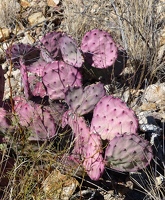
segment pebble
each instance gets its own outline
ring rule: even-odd
[[[29,24],[32,26],[33,26],[46,20],[46,18],[44,16],[42,12],[36,12],[38,13],[34,13],[28,17]]]
[[[21,0],[20,3],[20,4],[23,8],[27,8],[30,7],[30,3],[29,2],[25,0]]]
[[[0,35],[0,42],[1,42],[9,38],[10,36],[10,32],[8,28],[3,28],[2,30],[1,28]]]
[[[146,102],[160,103],[160,101],[165,100],[165,83],[157,83],[155,84],[149,85],[144,92],[143,97]]]
[[[51,7],[53,7],[57,6],[60,2],[60,0],[47,0],[47,5]]]

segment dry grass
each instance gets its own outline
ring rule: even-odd
[[[161,16],[163,11],[159,8],[164,6],[161,1],[151,0],[145,0],[147,1],[139,0],[117,1],[98,0],[88,1],[84,0],[80,1],[76,0],[73,1],[69,0],[63,0],[64,12],[64,19],[61,26],[61,29],[76,38],[80,41],[85,32],[95,28],[106,30],[111,33],[114,38],[118,44],[122,46],[127,52],[128,56],[128,66],[132,68],[134,73],[130,78],[130,82],[129,83],[131,87],[137,86],[139,89],[144,83],[144,79],[148,84],[152,82],[156,75],[157,70],[163,67],[162,63],[163,61],[163,53],[158,57],[159,49],[160,24],[162,24],[162,20]],[[135,75],[137,73],[138,79],[137,81]]]
[[[4,28],[6,27],[10,28],[13,24],[14,22],[17,18],[18,14],[20,10],[20,6],[17,1],[18,0],[0,0],[0,28]]]

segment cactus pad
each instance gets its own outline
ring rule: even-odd
[[[81,49],[85,55],[85,59],[87,62],[88,63],[94,67],[99,68],[106,68],[112,65],[113,65],[117,58],[117,53],[118,51],[116,45],[111,36],[108,32],[96,29],[93,29],[85,34],[82,40]]]
[[[11,61],[14,65],[16,68],[20,68],[20,57],[26,66],[32,64],[32,63],[37,61],[40,57],[40,50],[36,47],[32,46],[28,44],[18,43],[19,44],[15,44],[10,47],[6,50],[6,56],[9,62]]]
[[[55,124],[53,116],[51,114],[50,110],[45,107],[34,103],[29,101],[28,103],[24,98],[20,97],[15,97],[14,100],[15,104],[14,109],[15,109],[15,113],[18,117],[18,121],[20,125],[26,127],[29,131],[30,133],[29,140],[46,140],[51,138],[55,136],[56,132],[56,124]]]
[[[64,99],[65,97],[65,93],[69,88],[70,87],[81,86],[81,75],[76,68],[73,67],[61,61],[54,61],[53,63],[49,63],[48,67],[44,70],[43,82],[47,90],[48,95],[51,100],[60,99]]]
[[[93,117],[91,123],[91,127],[90,131],[94,133],[98,133],[100,135],[103,140],[108,139],[108,140],[112,140],[116,135],[126,133],[124,132],[130,133],[134,133],[135,135],[138,127],[138,122],[133,111],[127,107],[127,105],[118,98],[114,98],[113,96],[105,96],[99,101],[94,109],[93,113]]]
[[[43,50],[41,50],[41,54],[45,60],[46,61],[50,62],[51,61],[55,60],[56,58],[56,60],[60,58],[61,58],[60,48],[59,43],[59,41],[63,34],[60,32],[54,32],[56,31],[48,33],[46,35],[45,34],[41,40],[41,45]]]
[[[91,134],[88,141],[88,144],[84,146],[83,151],[84,160],[83,165],[89,176],[92,180],[98,180],[100,178],[104,171],[104,161],[102,155],[102,145],[100,136],[96,134]]]
[[[82,65],[83,61],[84,61],[82,56],[81,53],[81,52],[76,43],[71,37],[68,37],[65,33],[65,36],[64,34],[62,38],[61,36],[59,43],[62,56],[63,60],[68,64],[73,66],[76,67],[80,68]]]
[[[76,113],[80,115],[83,115],[89,112],[94,109],[95,106],[98,102],[105,94],[105,90],[103,84],[99,83],[95,83],[97,84],[94,84],[87,86],[83,89],[82,87],[78,88],[74,88],[68,91],[65,98],[66,103],[67,103],[72,110]]]
[[[39,97],[43,98],[48,95],[47,94],[47,93],[43,84],[42,81],[39,76],[31,74],[28,78],[28,80],[30,87],[31,94],[34,96],[41,96]]]
[[[145,140],[139,136],[138,135],[130,134],[124,133],[126,134],[115,136],[109,143],[109,144],[106,149],[105,154],[105,161],[107,166],[113,169],[120,171],[131,172],[135,172],[146,167],[150,162],[153,156],[151,146],[150,146],[148,141]]]
[[[20,61],[20,70],[22,83],[24,91],[24,92],[26,99],[30,99],[31,95],[30,87],[28,78],[28,74],[27,69],[25,65],[21,59]]]

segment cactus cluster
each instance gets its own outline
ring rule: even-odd
[[[87,125],[84,119],[81,115],[81,111],[77,112],[76,108],[82,108],[78,104],[73,110],[72,104],[72,100],[70,106],[70,110],[66,112],[63,121],[64,121],[63,125],[67,124],[72,128],[75,138],[75,145],[72,153],[77,159],[77,154],[79,155],[84,167],[86,170],[90,178],[94,180],[98,180],[102,174],[104,170],[105,165],[110,167],[119,171],[128,171],[126,172],[135,171],[145,168],[150,162],[153,156],[151,147],[149,144],[149,142],[140,137],[137,132],[138,124],[137,119],[133,111],[127,107],[127,105],[118,98],[115,98],[110,95],[105,95],[100,98],[93,110],[93,117],[90,124],[91,125]],[[102,146],[102,141],[107,140],[107,147]],[[78,97],[79,92],[77,89],[77,96],[73,90],[73,95]],[[85,100],[85,95],[80,97],[81,101]],[[103,149],[105,149],[105,155],[103,159]],[[93,94],[93,98],[95,97],[95,93],[90,93]]]
[[[117,47],[110,34],[101,30],[95,29],[86,33],[82,40],[80,47],[78,47],[77,42],[65,33],[57,32],[47,33],[41,40],[37,47],[23,44],[15,44],[7,49],[6,56],[7,60],[16,68],[20,69],[24,94],[24,96],[14,97],[14,113],[18,119],[18,123],[29,130],[30,134],[28,140],[49,140],[58,134],[57,127],[64,128],[67,124],[71,127],[74,140],[74,146],[70,156],[82,165],[91,179],[96,180],[100,178],[104,171],[105,165],[120,171],[136,171],[147,166],[152,158],[152,150],[148,142],[138,135],[137,131],[138,125],[137,119],[133,111],[123,102],[118,98],[106,94],[103,84],[97,80],[94,84],[83,85],[83,72],[85,64],[101,69],[110,67],[115,63],[118,53]],[[5,129],[12,125],[7,123],[6,119],[7,113],[2,107],[0,113],[0,125]],[[89,120],[84,116],[92,112],[92,119]],[[0,89],[0,100],[2,101],[4,88]],[[0,80],[2,86],[4,82],[2,77],[4,73],[1,73]],[[107,146],[103,146],[103,141],[106,141]],[[11,121],[14,120],[11,116]]]

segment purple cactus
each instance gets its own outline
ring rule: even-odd
[[[20,97],[14,97],[14,109],[15,113],[18,117],[19,124],[22,126],[28,127],[32,123],[35,111],[34,107],[29,103],[31,102],[27,102],[23,97],[19,96]]]
[[[62,123],[63,127],[67,124],[71,127],[74,135],[74,148],[71,155],[72,159],[79,163],[83,163],[84,168],[89,176],[92,180],[98,180],[101,176],[103,174],[104,168],[104,161],[102,155],[102,148],[101,139],[99,135],[95,134],[90,134],[89,128],[86,123],[83,117],[78,116],[72,113],[72,111],[66,111],[66,112],[63,116],[63,121]]]
[[[30,99],[32,95],[30,89],[29,81],[28,78],[28,74],[27,69],[22,60],[20,62],[20,71],[21,75],[22,83],[24,90],[24,92],[26,99]]]
[[[44,73],[44,69],[48,67],[49,64],[41,59],[40,59],[36,62],[35,62],[28,66],[25,67],[27,67],[27,71],[36,75],[39,77],[43,77]]]
[[[41,96],[39,97],[43,98],[48,95],[47,94],[47,93],[42,81],[42,80],[39,76],[31,74],[28,78],[29,85],[31,94],[34,96]]]
[[[37,61],[40,57],[40,50],[36,47],[32,46],[28,44],[19,43],[11,46],[6,50],[6,57],[10,64],[11,61],[15,68],[20,68],[20,58],[26,66],[27,66]]]
[[[67,36],[67,34],[59,32],[53,32],[46,34],[41,40],[42,47],[41,50],[41,54],[43,58],[46,62],[52,62],[56,60],[62,60],[68,64],[78,68],[82,66],[83,60],[83,56],[82,58],[81,52],[76,43],[71,37]]]
[[[24,98],[20,97],[15,97],[14,100],[15,104],[14,109],[15,109],[15,113],[18,117],[18,121],[20,125],[25,127],[29,130],[30,134],[29,140],[44,140],[49,139],[55,136],[56,134],[56,125],[53,117],[51,114],[50,110],[45,107],[41,105],[36,104],[32,102],[27,102]]]
[[[104,171],[104,166],[105,166],[102,154],[102,144],[100,136],[96,134],[90,134],[88,142],[84,147],[83,150],[84,156],[84,160],[83,165],[85,169],[86,170],[89,177],[93,180],[98,180],[102,175]]]
[[[130,133],[134,133],[135,135],[138,127],[138,122],[133,111],[129,107],[128,109],[127,105],[118,98],[114,98],[113,96],[105,96],[99,101],[94,109],[93,114],[93,118],[92,118],[90,131],[94,133],[98,133],[101,137],[103,140],[108,139],[108,140],[112,140],[116,135],[126,133],[124,132]]]
[[[116,45],[111,36],[108,32],[96,29],[93,29],[85,34],[82,40],[81,49],[83,52],[85,56],[85,61],[94,67],[99,68],[106,68],[113,65],[117,58],[117,54],[118,50]]]
[[[60,38],[63,36],[63,33],[59,32],[51,32],[43,36],[43,38],[41,40],[41,54],[43,58],[46,62],[53,62],[55,60],[61,59],[61,55],[59,43]]]
[[[83,89],[82,87],[78,88],[74,88],[68,91],[66,94],[65,100],[66,102],[69,106],[73,112],[77,113],[78,115],[82,115],[86,114],[94,109],[95,106],[98,102],[105,94],[105,90],[103,84],[99,83],[95,83],[97,84],[94,84],[87,86]]]
[[[76,41],[75,41],[70,37],[69,37],[65,34],[66,35],[62,35],[64,36],[60,38],[59,43],[62,57],[65,63],[66,62],[68,64],[73,66],[76,67],[80,68],[81,67],[83,62],[84,62],[82,55],[79,48],[78,47],[76,43]]]
[[[56,134],[56,124],[55,124],[53,116],[51,114],[50,110],[47,109],[47,108],[40,105],[35,104],[35,108],[34,106],[35,111],[33,119],[33,122],[31,126],[31,134],[29,138],[27,139],[32,140],[47,140],[53,138]]]
[[[109,144],[106,149],[105,154],[105,161],[107,166],[113,169],[120,171],[130,172],[134,172],[144,168],[149,164],[153,156],[151,147],[148,141],[145,140],[139,136],[134,134],[130,134],[124,133],[124,134],[116,136],[109,142]]]
[[[63,103],[58,102],[54,101],[49,101],[50,105],[49,103],[49,106],[43,106],[49,111],[50,111],[51,114],[54,119],[54,122],[60,126],[61,126],[62,120],[63,115],[66,111],[67,110],[65,104]]]
[[[88,144],[89,136],[89,128],[86,123],[83,117],[78,116],[75,114],[70,110],[69,110],[65,112],[62,119],[62,127],[64,127],[68,124],[72,129],[75,140],[75,142],[74,149],[72,153],[76,155],[80,155],[84,153],[83,152],[84,146]]]
[[[9,62],[11,61],[15,68],[19,68],[21,73],[21,77],[24,90],[25,97],[28,99],[30,99],[32,95],[31,94],[30,88],[28,80],[28,73],[27,66],[38,60],[40,56],[40,51],[39,49],[35,47],[30,45],[26,45],[21,43],[17,43],[19,44],[15,44],[7,49],[6,54],[7,60],[8,58]]]
[[[75,68],[61,61],[54,61],[53,63],[49,63],[48,67],[44,70],[43,82],[47,90],[48,95],[51,100],[59,99],[63,99],[65,98],[65,94],[68,89],[73,87],[77,87],[81,86],[81,80],[82,78],[80,72]]]

